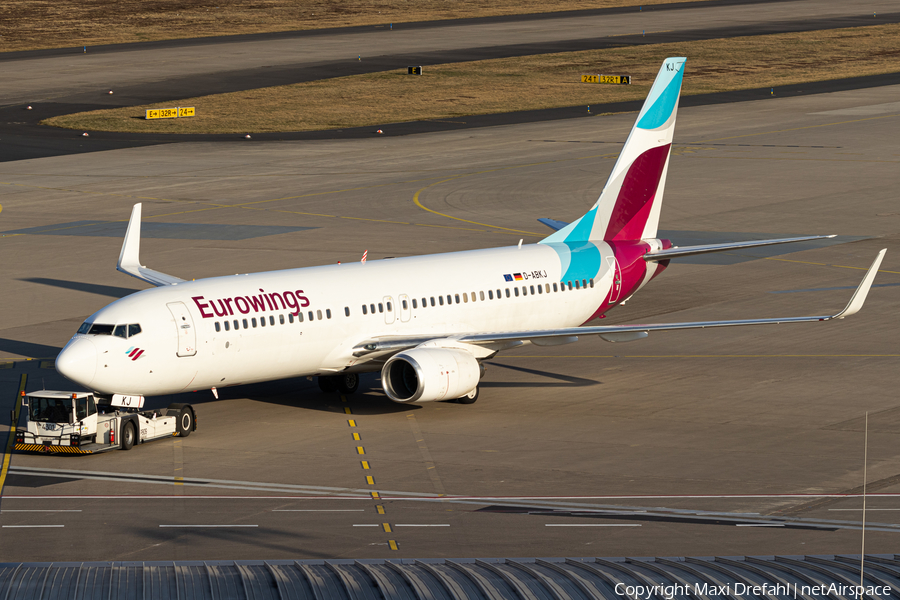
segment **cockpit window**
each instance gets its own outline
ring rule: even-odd
[[[89,334],[102,335],[111,335],[114,329],[114,325],[103,324],[99,324],[95,323],[90,327]]]
[[[113,333],[114,336],[123,338],[127,338],[127,325],[117,325],[114,330]]]
[[[77,333],[80,334],[87,334],[92,324],[88,322],[84,322],[78,329]]]
[[[129,324],[128,327],[128,337],[131,337],[141,333],[141,328],[139,324]]]

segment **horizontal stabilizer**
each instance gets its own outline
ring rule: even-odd
[[[179,278],[147,268],[141,265],[139,260],[140,246],[141,203],[136,203],[134,207],[128,225],[118,261],[117,270],[158,287],[175,284],[185,281]]]
[[[559,231],[565,227],[570,223],[547,218],[539,218],[538,221],[543,224],[549,227],[555,231]]]
[[[789,243],[831,238],[837,237],[834,235],[820,235],[791,238],[787,238],[716,244],[709,244],[680,247],[674,247],[653,252],[644,255],[645,261],[660,261],[702,254],[748,248]]]

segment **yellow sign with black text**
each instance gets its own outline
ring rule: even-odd
[[[146,110],[145,119],[163,119],[195,116],[195,107],[177,107],[175,108],[151,109]]]
[[[597,74],[599,75],[581,75],[581,83],[597,83],[612,84],[627,85],[631,83],[631,76],[609,75]]]

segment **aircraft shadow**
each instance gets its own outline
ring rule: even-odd
[[[72,290],[81,291],[114,298],[121,298],[141,290],[136,289],[87,283],[82,282],[45,278],[35,277],[33,278],[22,278],[18,281],[23,281]]]
[[[544,371],[519,367],[492,362],[488,362],[487,365],[534,375],[550,379],[555,381],[531,382],[503,382],[499,381],[491,382],[483,382],[479,385],[483,388],[511,388],[534,387],[583,387],[595,385],[600,385],[602,382],[596,380],[565,375]]]
[[[60,347],[38,344],[16,340],[0,338],[0,355],[7,353],[13,354],[30,358],[37,358],[50,359],[56,357],[60,352],[62,348]]]

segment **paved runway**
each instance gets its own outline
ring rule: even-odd
[[[352,397],[322,394],[306,379],[224,390],[218,402],[205,392],[179,397],[198,404],[199,429],[189,437],[91,457],[13,456],[0,504],[0,561],[231,559],[244,558],[821,554],[859,552],[861,499],[852,495],[863,482],[863,416],[869,411],[867,552],[893,552],[900,537],[900,481],[897,320],[900,271],[897,126],[899,85],[821,95],[685,108],[680,113],[661,225],[674,240],[833,233],[843,236],[830,245],[779,249],[777,254],[732,256],[729,264],[675,264],[609,319],[616,323],[823,314],[841,309],[880,247],[889,251],[863,312],[843,322],[762,328],[661,333],[625,346],[590,339],[565,347],[512,350],[489,362],[480,401],[471,406],[440,403],[406,408],[385,399],[372,375]],[[87,314],[143,285],[114,270],[121,240],[114,236],[138,200],[158,233],[142,243],[144,264],[184,278],[355,260],[368,249],[369,259],[538,241],[546,232],[535,218],[575,219],[595,200],[635,116],[630,114],[393,138],[244,144],[189,143],[0,164],[2,275],[0,326],[0,414],[8,414],[18,389],[68,388],[49,363]],[[240,235],[216,240],[218,227],[229,227]]]

